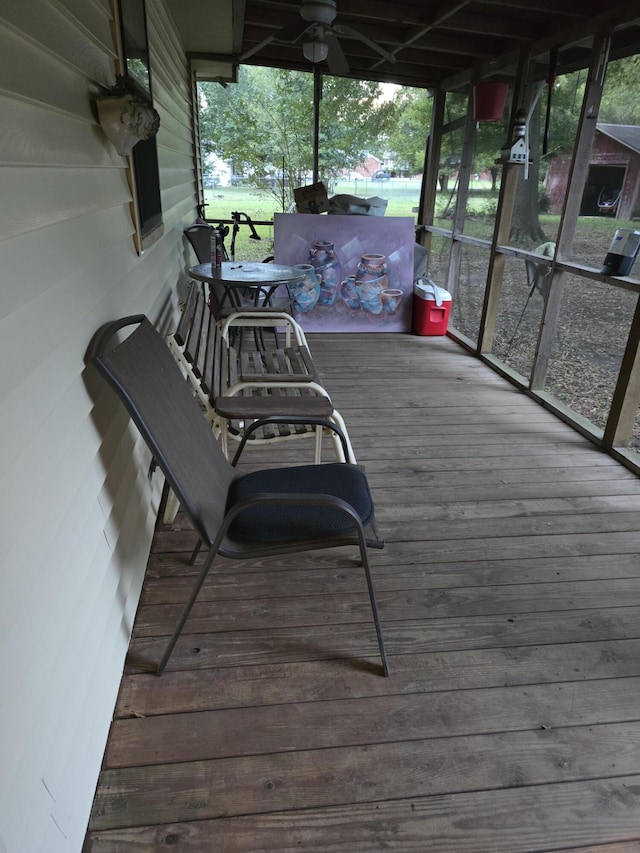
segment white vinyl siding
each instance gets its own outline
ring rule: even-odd
[[[117,154],[97,123],[92,102],[102,87],[113,83],[115,53],[109,0],[8,0],[0,5],[0,255],[0,532],[2,541],[0,631],[0,852],[15,853],[79,853],[82,843],[139,596],[162,485],[159,474],[148,480],[149,454],[114,396],[83,361],[92,334],[104,322],[127,314],[144,313],[164,331],[174,321],[186,262],[181,229],[193,220],[195,209],[194,157],[189,102],[191,86],[184,52],[162,0],[146,0],[154,103],[161,117],[158,144],[164,235],[140,257],[135,251],[125,159]]]

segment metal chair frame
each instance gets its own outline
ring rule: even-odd
[[[342,462],[281,468],[241,475],[224,456],[165,341],[143,314],[112,321],[98,330],[88,349],[87,358],[119,396],[193,525],[199,539],[192,555],[192,564],[203,544],[208,550],[201,571],[156,670],[158,676],[164,671],[212,564],[218,555],[234,559],[248,559],[350,545],[358,546],[365,573],[383,672],[388,676],[389,670],[368,556],[368,548],[384,548],[375,524],[373,504],[364,472],[359,466]],[[340,434],[338,426],[327,422],[322,425]],[[135,327],[123,341],[121,333],[130,326]],[[250,427],[257,430],[267,418]]]

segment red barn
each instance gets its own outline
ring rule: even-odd
[[[581,215],[606,215],[622,219],[631,219],[640,215],[640,126],[633,126],[598,123],[590,161],[588,177],[580,211]],[[570,164],[570,155],[561,155],[551,160],[545,183],[553,212],[559,212],[564,200]]]

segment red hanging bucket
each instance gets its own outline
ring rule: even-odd
[[[502,119],[509,85],[505,82],[485,82],[474,85],[474,115],[476,121],[496,121]]]

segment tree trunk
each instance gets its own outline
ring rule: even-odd
[[[525,166],[519,167],[520,171],[518,182],[514,212],[510,235],[510,240],[523,247],[540,244],[548,240],[540,224],[539,217],[539,193],[538,188],[539,180],[540,148],[540,102],[538,102],[530,120],[529,130],[530,148],[530,156],[532,160],[529,165],[528,180],[524,180]]]

